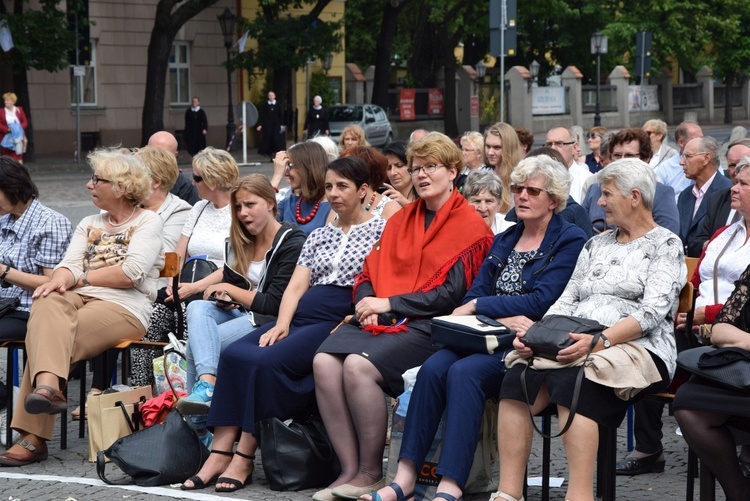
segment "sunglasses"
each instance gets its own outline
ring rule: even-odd
[[[586,138],[589,139],[593,139],[597,137],[603,138],[603,135],[595,132],[593,133],[590,132],[586,134]]]
[[[203,177],[199,176],[193,173],[192,178],[195,183],[200,183],[203,181]]]
[[[513,194],[521,194],[525,189],[529,196],[538,197],[542,192],[549,193],[549,191],[545,189],[534,187],[521,185],[511,184],[510,189]]]

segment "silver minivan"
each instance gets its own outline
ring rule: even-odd
[[[392,141],[394,137],[392,127],[384,110],[380,106],[369,104],[354,104],[350,105],[336,105],[327,107],[331,138],[338,143],[342,131],[347,125],[356,124],[364,130],[368,143],[373,146],[380,147],[384,146]]]

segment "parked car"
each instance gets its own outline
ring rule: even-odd
[[[354,124],[359,125],[365,132],[367,141],[373,146],[380,147],[384,146],[392,141],[394,137],[392,127],[384,110],[380,106],[369,104],[354,104],[348,105],[337,105],[328,107],[328,113],[331,138],[338,143],[342,131],[347,125]]]

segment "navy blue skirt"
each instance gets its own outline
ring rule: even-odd
[[[314,408],[315,400],[312,361],[319,346],[342,319],[353,312],[351,287],[323,286],[313,286],[302,296],[293,319],[289,334],[286,338],[270,346],[258,347],[260,337],[277,323],[272,322],[261,327],[233,343],[222,352],[218,366],[215,390],[207,422],[208,426],[240,426],[243,432],[255,433],[255,425],[258,421],[272,417],[286,419]]]

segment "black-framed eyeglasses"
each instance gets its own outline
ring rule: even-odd
[[[545,142],[543,146],[553,148],[553,147],[558,148],[562,148],[563,146],[567,146],[575,144],[576,141],[547,141],[549,142]]]
[[[203,181],[203,177],[195,174],[194,175],[193,173],[192,178],[195,183],[200,183]]]
[[[529,196],[538,197],[542,192],[549,193],[549,190],[544,189],[535,187],[527,186],[523,185],[511,184],[510,189],[513,194],[521,194],[525,189]]]
[[[422,171],[426,174],[432,174],[436,171],[438,167],[444,165],[437,163],[429,163],[419,167],[413,167],[408,169],[408,173],[413,177],[419,175],[420,171]]]
[[[617,152],[619,153],[614,153],[611,155],[613,160],[619,160],[625,158],[629,158],[627,159],[634,158],[639,158],[639,154],[635,153],[621,153]]]
[[[102,182],[111,184],[111,181],[100,177],[95,174],[91,176],[91,179],[92,183],[95,187],[98,183]]]
[[[601,133],[595,132],[590,132],[586,134],[586,138],[589,139],[593,139],[597,137],[602,138],[603,138],[603,135]]]
[[[655,134],[655,132],[653,131],[644,131],[649,137],[653,134]]]

